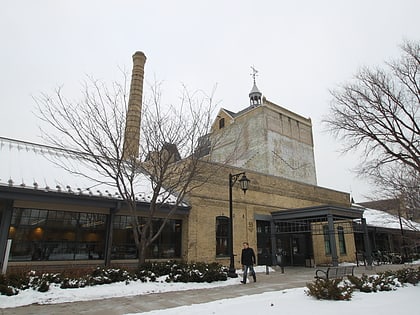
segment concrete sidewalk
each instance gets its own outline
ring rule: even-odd
[[[180,291],[125,297],[113,298],[101,300],[45,305],[32,305],[8,309],[0,309],[0,314],[14,315],[20,315],[41,314],[45,315],[70,314],[86,314],[117,315],[129,313],[144,312],[152,310],[170,308],[179,306],[204,303],[222,299],[230,298],[286,289],[291,288],[303,287],[309,282],[314,281],[315,268],[295,267],[286,267],[283,274],[278,267],[275,272],[270,272],[268,275],[264,273],[257,273],[257,282],[244,285],[240,284],[240,277],[237,285],[207,289]],[[361,266],[355,268],[355,275],[359,276],[363,274],[373,274],[381,271],[404,268],[404,265],[384,265],[371,268]]]

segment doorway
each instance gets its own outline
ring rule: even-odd
[[[271,225],[270,221],[264,221],[256,220],[257,226],[257,265],[271,265],[272,256],[271,235]]]
[[[276,241],[276,255],[281,259],[281,263],[285,266],[305,266],[307,256],[310,256],[310,248],[311,250],[310,238],[305,234],[289,234],[287,235],[281,235],[277,236]]]

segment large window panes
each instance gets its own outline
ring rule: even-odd
[[[338,235],[339,245],[340,254],[345,255],[347,253],[346,250],[345,237],[344,232],[344,228],[342,226],[338,226],[337,231],[338,231]]]
[[[323,227],[324,241],[325,254],[327,255],[331,255],[331,246],[329,230],[328,225],[324,225]]]
[[[229,222],[229,218],[225,216],[220,216],[216,217],[216,256],[227,256],[229,255],[228,250],[228,236]]]
[[[168,220],[162,232],[159,236],[148,248],[146,254],[146,258],[150,259],[171,258],[180,258],[181,254],[182,220]],[[111,259],[133,259],[138,257],[132,230],[132,216],[127,216],[117,215],[114,220],[113,241]],[[152,231],[156,232],[163,223],[163,219],[155,218],[152,223]]]
[[[14,208],[9,232],[9,236],[12,240],[12,246],[10,256],[10,261],[45,260],[72,260],[103,259],[106,219],[106,215],[102,214],[71,212],[24,208]]]
[[[271,265],[271,258],[272,254],[271,243],[271,225],[270,221],[261,221],[256,221],[257,227],[257,258],[258,265]]]

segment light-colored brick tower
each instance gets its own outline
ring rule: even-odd
[[[124,159],[134,159],[138,158],[139,154],[140,128],[141,122],[142,100],[143,89],[144,71],[144,66],[147,58],[143,52],[137,51],[133,56],[133,66],[128,107],[124,137],[123,156]]]
[[[303,117],[266,99],[257,88],[254,77],[254,82],[251,92],[249,93],[250,105],[244,109],[236,113],[222,108],[218,114],[209,137],[211,148],[210,161],[224,163],[232,166],[255,171],[313,185],[317,184],[311,119]]]

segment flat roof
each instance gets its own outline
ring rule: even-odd
[[[351,208],[329,205],[322,205],[320,206],[309,207],[301,208],[289,209],[276,211],[271,213],[274,221],[276,220],[280,220],[299,219],[332,215],[336,217],[348,219],[355,219],[362,218],[364,210],[362,209]]]

